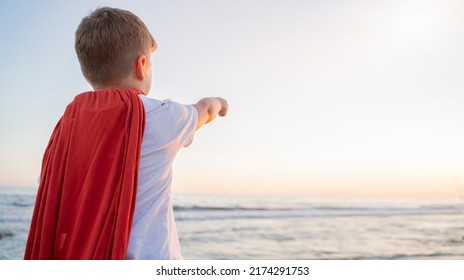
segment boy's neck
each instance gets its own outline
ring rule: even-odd
[[[112,85],[96,86],[92,85],[93,90],[96,91],[101,91],[119,89],[130,89],[132,90],[139,91],[145,95],[148,95],[143,90],[133,86],[125,85]]]

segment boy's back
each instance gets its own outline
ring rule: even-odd
[[[146,118],[145,127],[145,133],[143,138],[140,159],[138,191],[137,195],[136,206],[126,259],[182,259],[173,212],[171,197],[172,164],[177,153],[181,148],[190,145],[193,139],[195,130],[198,120],[197,111],[193,105],[183,105],[169,100],[161,101],[144,96],[140,96],[144,105]]]

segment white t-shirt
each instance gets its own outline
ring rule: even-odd
[[[181,148],[190,145],[193,139],[198,117],[197,111],[193,105],[183,105],[169,100],[161,101],[141,95],[139,95],[144,105],[146,117],[144,135],[142,140],[136,204],[126,259],[182,259],[181,251],[175,223],[171,198],[172,164],[177,153]]]

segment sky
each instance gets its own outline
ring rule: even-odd
[[[81,19],[97,7],[110,6],[130,10],[144,21],[158,43],[158,49],[153,56],[153,84],[149,97],[191,104],[206,96],[222,96],[230,103],[229,116],[217,120],[198,131],[193,144],[179,153],[174,164],[173,193],[205,194],[358,197],[457,197],[459,189],[464,188],[464,2],[459,0],[393,0],[387,1],[345,0],[263,0],[87,1],[6,1],[0,2],[0,143],[0,186],[19,187],[36,187],[43,153],[55,124],[75,95],[91,89],[82,76],[74,50],[74,33]]]

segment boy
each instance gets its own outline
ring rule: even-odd
[[[193,141],[194,132],[219,115],[226,116],[228,103],[223,98],[205,98],[193,105],[183,105],[169,100],[160,101],[146,97],[150,89],[152,74],[151,55],[157,48],[156,42],[143,22],[129,11],[106,7],[98,9],[82,20],[76,32],[75,48],[83,74],[94,90],[78,95],[68,107],[55,128],[44,155],[39,188],[24,259],[182,259],[171,200],[171,180],[173,160],[180,148],[188,146]]]

